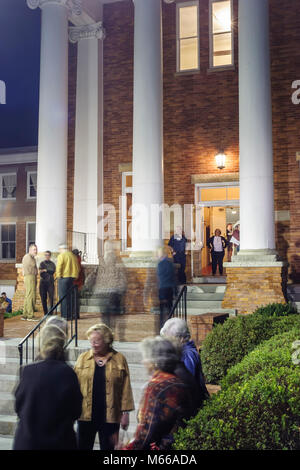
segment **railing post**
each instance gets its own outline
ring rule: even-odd
[[[21,344],[19,344],[18,347],[20,362],[20,367],[22,367],[23,363],[23,345]]]
[[[75,347],[79,346],[78,345],[78,311],[77,313],[78,307],[78,288],[76,285],[74,290],[75,296],[75,316]]]

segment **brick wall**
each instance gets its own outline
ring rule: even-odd
[[[191,174],[216,174],[214,156],[221,147],[226,151],[227,159],[225,173],[239,172],[238,118],[238,33],[237,29],[238,1],[233,1],[234,11],[235,70],[209,73],[208,22],[208,0],[200,0],[200,73],[176,76],[176,5],[162,2],[163,16],[164,92],[164,165],[165,203],[194,203],[194,187],[191,183]],[[300,80],[300,2],[296,0],[270,0],[270,29],[273,115],[275,211],[290,211],[290,220],[276,223],[276,242],[279,253],[291,263],[290,276],[295,281],[300,281],[300,257],[298,253],[300,241],[300,182],[299,167],[294,154],[300,150],[300,136],[299,132],[300,106],[293,105],[291,99],[292,92],[291,85],[294,80]],[[129,0],[104,5],[104,23],[107,34],[104,45],[104,202],[113,204],[118,210],[118,199],[121,194],[121,177],[118,164],[132,161],[133,84],[133,2]],[[70,140],[68,204],[68,229],[72,226],[72,149],[73,144]],[[75,80],[75,51],[70,48],[71,68]],[[71,100],[74,112],[75,82],[70,90]]]

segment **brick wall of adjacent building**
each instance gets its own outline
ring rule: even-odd
[[[200,73],[187,75],[176,75],[176,4],[163,5],[164,105],[164,159],[165,203],[194,203],[194,187],[191,183],[191,174],[216,174],[214,156],[219,149],[223,148],[227,154],[226,169],[222,172],[237,172],[239,168],[238,121],[238,33],[237,29],[238,1],[234,0],[234,34],[235,70],[209,73],[208,0],[200,0]],[[298,253],[300,233],[300,214],[298,209],[300,202],[300,189],[299,168],[294,155],[300,149],[300,136],[299,132],[300,106],[293,105],[291,99],[291,82],[300,78],[300,2],[286,0],[270,0],[270,27],[273,118],[275,206],[275,211],[290,211],[290,220],[284,220],[276,223],[276,240],[279,253],[291,263],[290,272],[294,281],[300,278],[300,257]],[[133,6],[131,0],[104,6],[104,22],[107,34],[104,44],[104,193],[105,201],[118,206],[118,198],[121,193],[121,176],[118,170],[119,163],[130,162],[132,153],[133,69]]]

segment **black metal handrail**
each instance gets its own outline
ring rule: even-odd
[[[168,319],[175,317],[183,319],[185,321],[187,321],[187,287],[185,284],[181,289],[174,303],[170,313],[168,317]]]
[[[24,357],[23,350],[25,344],[25,353],[26,363],[28,363],[29,357],[29,345],[28,341],[32,336],[32,340],[31,349],[32,349],[31,360],[34,361],[35,359],[35,340],[34,335],[36,332],[40,333],[41,327],[45,322],[55,311],[57,315],[57,309],[68,296],[70,300],[70,304],[66,304],[71,306],[70,307],[71,312],[68,311],[68,314],[70,313],[70,339],[66,343],[65,348],[67,348],[72,341],[75,340],[75,347],[79,346],[78,345],[78,329],[77,306],[77,286],[73,284],[68,290],[64,296],[57,302],[55,306],[50,309],[49,311],[25,337],[19,344],[18,348],[20,360],[20,368],[23,364]],[[67,318],[69,317],[67,314]]]

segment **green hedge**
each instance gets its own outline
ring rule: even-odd
[[[274,337],[260,345],[241,362],[229,371],[228,375],[222,382],[222,390],[217,394],[213,395],[200,411],[196,417],[189,421],[186,427],[179,430],[175,437],[174,449],[182,450],[300,450],[300,366],[294,365],[291,359],[293,341],[300,339],[300,328],[298,327],[288,332]]]
[[[4,319],[10,318],[21,315],[24,313],[22,312],[24,311],[20,310],[18,311],[17,311],[9,313],[5,312],[4,315]]]
[[[239,362],[258,345],[262,342],[281,332],[287,331],[294,327],[300,325],[300,315],[290,315],[285,317],[271,316],[256,313],[252,315],[244,316],[240,316],[228,319],[223,325],[217,325],[206,338],[202,346],[201,355],[203,370],[207,383],[219,383],[222,378],[226,375],[228,369]]]
[[[268,317],[281,317],[290,315],[298,313],[296,307],[294,307],[292,303],[272,303],[274,304],[269,304],[258,308],[253,314]]]

